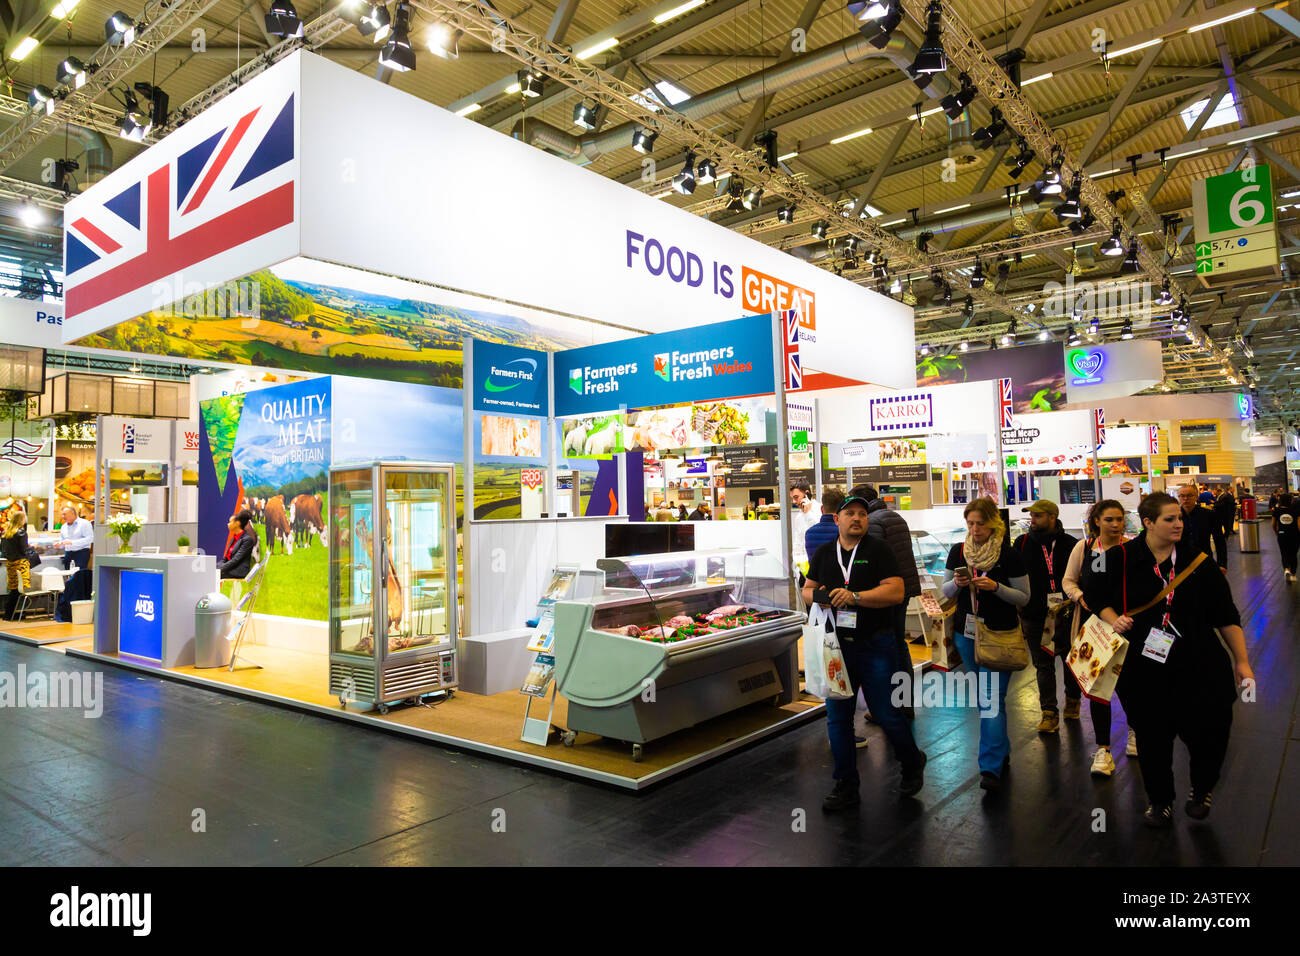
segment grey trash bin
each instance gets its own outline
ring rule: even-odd
[[[230,630],[233,606],[231,601],[218,591],[206,595],[197,602],[195,613],[195,667],[208,668],[229,666],[234,647],[227,638]]]
[[[1241,519],[1239,523],[1239,539],[1240,551],[1244,553],[1255,553],[1260,551],[1259,536],[1259,529],[1260,519]]]

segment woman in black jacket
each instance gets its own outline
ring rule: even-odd
[[[232,517],[228,525],[231,532],[240,532],[227,547],[222,560],[216,564],[222,579],[244,579],[252,568],[259,539],[255,528],[252,523],[252,516],[249,510],[245,509]]]
[[[1153,493],[1143,500],[1138,511],[1145,533],[1106,552],[1104,570],[1084,585],[1086,602],[1130,642],[1115,691],[1141,743],[1139,762],[1149,802],[1144,818],[1149,827],[1167,827],[1171,824],[1175,787],[1172,765],[1174,740],[1180,736],[1189,752],[1192,789],[1184,810],[1196,820],[1209,815],[1213,792],[1226,753],[1238,683],[1254,682],[1238,613],[1224,574],[1206,559],[1166,597],[1140,613],[1128,613],[1152,600],[1198,557],[1198,550],[1182,543],[1183,522],[1178,502],[1165,493]],[[1232,656],[1215,633],[1216,627],[1227,643]]]

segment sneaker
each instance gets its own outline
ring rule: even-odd
[[[1150,828],[1169,828],[1172,824],[1172,805],[1167,805],[1160,807],[1149,805],[1144,814],[1145,825]]]
[[[1056,733],[1059,731],[1059,718],[1057,712],[1049,710],[1044,710],[1037,728],[1037,732],[1041,734]]]
[[[1080,720],[1080,700],[1076,698],[1074,699],[1067,698],[1062,715],[1064,719],[1071,720]]]
[[[1091,767],[1091,774],[1095,776],[1104,776],[1109,777],[1114,773],[1115,767],[1109,748],[1099,747],[1094,756]]]
[[[822,807],[825,812],[834,812],[855,807],[861,802],[857,785],[847,781],[839,780],[835,784],[831,794],[824,799]]]
[[[1186,814],[1196,820],[1202,820],[1209,816],[1211,808],[1213,795],[1211,791],[1199,797],[1193,790],[1185,804]]]
[[[855,736],[855,747],[858,749],[867,749],[868,745],[868,738],[865,736]]]
[[[922,789],[924,781],[924,768],[927,762],[927,756],[923,751],[920,755],[919,763],[909,770],[904,770],[900,785],[900,793],[904,796],[913,796]]]
[[[1001,785],[999,776],[991,772],[985,771],[981,771],[980,778],[981,776],[980,785],[981,789],[988,791],[998,791]]]
[[[1135,731],[1129,728],[1126,749],[1126,756],[1137,757],[1138,753]]]

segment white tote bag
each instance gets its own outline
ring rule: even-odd
[[[814,604],[809,608],[808,623],[803,627],[805,666],[805,692],[824,699],[848,699],[855,696],[849,680],[845,663],[835,634],[834,615],[820,604]]]

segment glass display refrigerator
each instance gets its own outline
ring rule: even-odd
[[[631,744],[633,760],[641,759],[643,744],[745,706],[762,703],[779,706],[792,702],[798,693],[797,643],[805,617],[797,611],[760,605],[746,598],[746,560],[762,550],[729,549],[599,559],[596,563],[604,578],[594,597],[580,601],[558,601],[555,607],[555,670],[558,692],[569,701],[565,744],[571,746],[580,731]]]
[[[450,696],[457,685],[455,651],[457,641],[456,552],[454,467],[450,465],[393,461],[335,465],[329,472],[329,627],[330,631],[329,690],[345,708],[349,699],[373,704],[383,714],[395,701],[412,700],[437,692]]]

